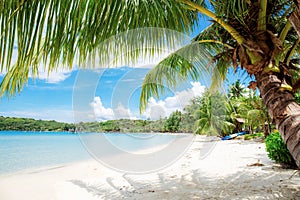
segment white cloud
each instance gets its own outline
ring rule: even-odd
[[[29,78],[36,78],[41,80],[45,80],[48,83],[58,83],[63,81],[69,77],[71,75],[72,71],[72,70],[62,68],[64,67],[59,67],[55,70],[48,73],[47,69],[46,69],[43,67],[39,67],[38,74],[38,76],[36,77],[31,74],[33,73],[29,73]],[[4,75],[8,72],[6,70],[2,70],[4,71],[0,72],[0,76],[6,76]]]
[[[115,109],[109,108],[105,108],[100,97],[98,96],[93,98],[95,99],[90,104],[94,112],[94,114],[89,117],[101,121],[116,119],[137,119],[137,117],[132,114],[130,110],[131,109],[126,108],[120,102],[118,105]]]
[[[130,110],[130,109],[124,107],[122,103],[119,103],[117,108],[112,110],[114,111],[114,114],[116,119],[133,119],[137,117],[134,117]]]
[[[114,119],[114,113],[112,109],[110,108],[105,108],[103,105],[101,98],[97,96],[96,98],[95,96],[93,102],[90,103],[90,106],[93,108],[94,112],[94,116],[96,119],[101,121],[106,120]]]
[[[197,96],[201,96],[205,90],[205,86],[202,86],[200,82],[191,82],[191,84],[193,87],[191,88],[193,92],[195,97]]]
[[[145,117],[154,120],[161,118],[167,117],[173,112],[177,110],[182,111],[184,107],[188,105],[189,104],[191,99],[197,96],[201,96],[205,89],[205,86],[201,85],[201,83],[199,82],[191,82],[192,88],[189,88],[185,90],[178,92],[176,92],[174,96],[168,97],[164,100],[158,100],[158,101],[151,97],[149,100],[147,108],[144,114]]]
[[[94,114],[92,117],[100,121],[114,119],[123,119],[127,118],[132,119],[145,118],[149,118],[155,120],[162,118],[167,117],[173,112],[177,110],[182,111],[184,107],[188,105],[193,97],[197,96],[201,96],[205,89],[205,86],[203,86],[198,82],[191,82],[192,87],[182,91],[174,93],[174,96],[167,97],[165,100],[156,100],[152,97],[149,99],[147,108],[144,114],[140,117],[138,113],[132,113],[130,109],[126,108],[125,106],[119,103],[116,109],[109,108],[105,108],[102,102],[100,97],[94,97],[94,101],[89,104],[93,108]]]
[[[48,72],[46,70],[42,69],[39,70],[38,79],[44,80],[49,83],[58,83],[65,80],[66,79],[71,75],[71,71],[67,69],[59,68],[55,71],[53,71],[48,74]],[[32,78],[32,75],[28,76],[31,78]]]
[[[173,112],[177,110],[182,111],[184,107],[188,105],[189,104],[191,99],[197,96],[201,96],[205,89],[205,86],[202,86],[200,82],[191,82],[192,88],[189,88],[185,90],[178,92],[176,92],[174,96],[168,97],[164,100],[158,100],[158,101],[151,97],[148,102],[148,105],[146,110],[144,114],[145,117],[154,120],[161,118],[167,117],[168,116]]]
[[[151,97],[148,102],[147,108],[144,114],[144,115],[146,118],[150,118],[151,120],[155,120],[166,117],[172,112],[170,108],[166,108],[166,101],[162,101],[162,100],[157,101],[152,97]]]

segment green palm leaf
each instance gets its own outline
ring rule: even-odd
[[[11,93],[21,89],[26,80],[29,74],[38,75],[39,65],[43,62],[47,69],[51,71],[59,67],[61,62],[66,67],[72,68],[74,63],[78,63],[80,68],[86,66],[86,61],[89,60],[93,61],[97,55],[102,63],[108,63],[110,58],[110,53],[119,53],[126,48],[126,52],[134,52],[128,56],[132,60],[137,59],[139,53],[136,53],[136,45],[131,48],[131,43],[135,44],[139,41],[139,47],[143,47],[147,46],[149,42],[161,37],[161,35],[152,32],[151,40],[147,40],[139,34],[134,37],[125,38],[128,42],[122,43],[114,48],[112,44],[108,49],[103,43],[112,36],[134,29],[142,27],[161,27],[183,32],[187,32],[191,31],[198,18],[197,13],[190,10],[186,5],[179,1],[175,0],[170,1],[160,0],[154,1],[134,0],[126,1],[120,0],[116,1],[102,0],[64,0],[24,1],[9,0],[0,2],[0,23],[1,27],[0,34],[0,72],[6,71],[10,71],[11,76],[15,76],[14,81],[7,81],[1,85],[1,94],[9,88]],[[156,49],[151,49],[140,53],[157,52],[168,44],[172,43],[175,37],[161,39],[156,44]],[[12,61],[13,50],[18,51],[17,60]],[[203,1],[195,0],[196,3],[203,4]],[[15,81],[23,79],[24,81],[18,81],[19,85]],[[74,60],[78,55],[78,61]],[[23,74],[17,73],[17,71],[23,72]],[[117,50],[121,45],[123,48]],[[119,41],[122,41],[123,35]]]
[[[212,89],[217,88],[225,80],[230,63],[230,56],[233,52],[230,46],[209,40],[204,40],[202,41],[195,41],[188,45],[187,45],[173,53],[163,60],[147,74],[144,80],[140,100],[140,111],[143,111],[146,107],[149,98],[152,96],[158,97],[160,94],[165,92],[166,88],[174,88],[181,82],[188,79],[197,80],[201,77],[211,77],[211,85]],[[209,49],[207,48],[208,44],[211,45]],[[219,52],[224,50],[224,52]]]

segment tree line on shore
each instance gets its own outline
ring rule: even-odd
[[[239,80],[229,86],[228,90],[228,94],[212,93],[208,90],[203,93],[201,97],[195,97],[190,102],[182,111],[177,110],[168,117],[157,120],[143,119],[132,120],[128,119],[121,119],[98,122],[81,122],[77,124],[58,122],[53,120],[49,121],[25,118],[7,117],[0,117],[0,130],[31,131],[55,131],[88,132],[137,132],[178,132],[202,134],[225,136],[226,135],[241,131],[249,131],[250,133],[259,132],[264,132],[266,136],[271,130],[273,126],[270,118],[259,96],[255,92],[245,89]]]
[[[75,125],[70,123],[56,122],[58,121],[52,120],[48,120],[50,121],[44,120],[37,120],[30,118],[26,118],[8,117],[0,116],[0,130],[2,131],[6,130],[6,131],[10,130],[15,131],[74,131],[75,129]]]

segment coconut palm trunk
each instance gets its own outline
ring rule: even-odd
[[[300,88],[300,77],[296,83],[292,80],[291,75],[294,70],[299,74],[299,69],[296,65],[300,63],[298,58],[300,50],[299,40],[300,36],[300,24],[299,17],[293,17],[295,13],[299,14],[299,3],[293,3],[289,1],[271,1],[267,0],[253,1],[226,1],[226,5],[221,1],[213,1],[214,12],[209,11],[193,2],[188,0],[180,0],[195,10],[213,19],[214,23],[197,36],[193,41],[204,47],[208,47],[211,54],[210,56],[200,56],[198,61],[203,65],[210,63],[208,67],[203,69],[213,68],[212,73],[212,87],[220,85],[220,80],[224,80],[230,66],[233,66],[236,71],[238,67],[245,69],[250,76],[254,76],[256,80],[254,81],[248,87],[254,89],[258,88],[261,96],[274,123],[282,135],[290,152],[295,160],[299,168],[300,166],[300,107],[294,100],[294,92]],[[169,71],[174,70],[179,74],[187,77],[190,75],[195,78],[195,71],[203,71],[200,64],[198,68],[191,65],[183,64],[178,55],[185,55],[182,52],[189,48],[195,49],[194,43],[189,47],[185,47],[172,54],[158,65],[145,79],[143,87],[142,102],[145,105],[151,93],[156,94],[160,88],[147,83],[162,83],[161,79],[154,77],[151,73],[155,74],[159,71],[159,76],[164,78],[168,86],[174,85],[174,81],[168,82],[168,75]],[[202,55],[206,51],[201,49]],[[161,73],[162,69],[165,68],[164,73]]]
[[[278,74],[274,73],[267,74],[256,75],[257,84],[262,98],[266,106],[269,113],[273,119],[273,121],[277,128],[280,132],[286,143],[287,147],[295,160],[298,167],[300,166],[300,106],[294,101],[294,97],[292,92],[288,90],[284,90],[281,86],[282,82]]]
[[[278,57],[281,55],[283,49],[281,40],[276,35],[270,31],[266,30],[267,31],[261,31],[251,39],[246,41],[247,50],[243,50],[240,46],[238,57],[241,63],[250,75],[255,75],[255,82],[252,82],[249,87],[253,89],[258,88],[260,92],[260,95],[274,123],[281,134],[290,152],[295,160],[298,167],[300,167],[300,107],[294,99],[294,91],[291,86],[292,84],[291,75],[288,69],[288,63],[284,61],[279,61]]]

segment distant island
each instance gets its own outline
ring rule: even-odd
[[[111,120],[99,122],[81,122],[76,124],[70,123],[58,122],[54,120],[38,120],[30,118],[4,117],[0,115],[0,131],[48,131],[59,132],[63,131],[70,132],[128,132],[136,133],[157,132],[193,132],[190,126],[184,125],[185,122],[180,119],[170,121],[168,118],[165,118],[157,120],[144,120],[140,119],[136,120],[125,119]]]
[[[1,116],[0,117],[0,131],[7,131],[11,130],[16,131],[57,131],[55,132],[64,131],[72,131],[74,132],[76,127],[75,124],[68,123],[58,122],[54,120],[37,120],[30,118],[5,117]]]

